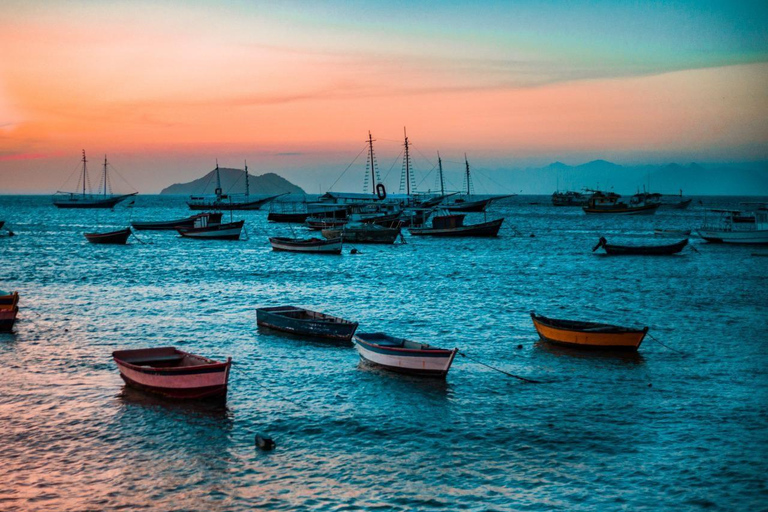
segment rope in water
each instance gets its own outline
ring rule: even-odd
[[[134,238],[142,244],[147,245],[152,245],[152,243],[150,242],[145,242],[140,239],[136,234],[136,233],[132,231],[132,233],[131,233]]]
[[[470,356],[463,352],[459,351],[459,355],[466,358],[471,360],[476,363],[498,372],[525,382],[534,383],[544,383],[542,381],[531,379],[510,373],[505,371],[482,362]]]
[[[682,355],[687,355],[687,354],[681,351],[666,345],[649,333],[647,333],[647,336],[662,346],[668,349],[678,353]]]

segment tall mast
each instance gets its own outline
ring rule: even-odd
[[[444,186],[444,180],[442,166],[442,161],[438,151],[439,176],[440,180],[441,195],[445,195]]]
[[[369,137],[368,141],[369,145],[369,150],[371,166],[371,181],[372,193],[375,193],[376,187],[375,173],[374,158],[373,144],[374,140],[373,141],[371,133],[369,130]]]
[[[409,197],[411,193],[410,186],[410,168],[409,147],[409,143],[405,126],[404,128],[404,142],[405,152],[404,156],[405,160],[405,170],[406,188],[406,192]]]
[[[85,154],[85,150],[83,148],[82,153],[83,170],[82,187],[82,193],[84,197],[86,193],[86,177],[87,179],[86,162],[87,162]]]
[[[246,197],[249,197],[249,177],[248,172],[247,163],[248,162],[244,161],[245,173]]]
[[[470,169],[467,158],[466,153],[465,154],[466,175],[467,187],[467,195],[469,196],[471,192],[470,191],[471,186],[470,185],[470,179],[471,181],[470,173]]]
[[[103,178],[104,182],[103,187],[103,195],[106,196],[107,194],[107,158],[105,154],[103,173]]]
[[[216,169],[217,187],[215,191],[217,198],[221,198],[222,192],[220,176],[219,168],[217,158],[216,161]]]

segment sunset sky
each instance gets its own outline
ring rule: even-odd
[[[618,163],[715,162],[768,162],[768,2],[418,2],[275,2],[91,1],[57,2],[4,0],[0,5],[0,193],[57,191],[78,164],[81,148],[96,160],[107,154],[120,172],[139,192],[153,193],[174,182],[189,181],[212,169],[216,158],[222,166],[239,167],[246,158],[253,173],[278,172],[312,193],[329,187],[361,150],[369,129],[374,134],[383,173],[396,159],[404,125],[426,167],[438,149],[451,162],[468,153],[476,165],[487,168],[518,168],[560,160],[573,165],[601,157]],[[348,190],[363,186],[360,165],[342,182]]]

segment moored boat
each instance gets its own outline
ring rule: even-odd
[[[278,306],[257,308],[257,325],[298,335],[349,341],[358,327],[358,323],[329,315],[293,306]]]
[[[288,193],[277,194],[260,198],[252,198],[250,194],[249,176],[246,162],[244,170],[245,176],[245,194],[241,196],[228,194],[223,193],[220,174],[220,170],[217,161],[215,170],[216,178],[216,187],[214,196],[191,196],[187,204],[191,210],[224,210],[228,211],[237,210],[258,210],[266,204]]]
[[[606,254],[611,255],[672,255],[681,252],[688,243],[688,238],[672,244],[660,245],[636,245],[632,246],[608,244],[605,238],[601,237],[597,245],[591,250],[594,252],[601,247],[605,250]]]
[[[351,243],[390,244],[394,244],[397,239],[401,234],[401,229],[399,226],[392,228],[384,227],[376,224],[366,223],[349,223],[340,228],[326,229],[322,229],[322,234],[325,238],[330,239],[341,238],[344,242]]]
[[[304,239],[281,237],[270,237],[269,240],[274,251],[326,254],[341,254],[343,245],[341,238],[327,239],[312,238]]]
[[[377,333],[359,333],[354,336],[355,345],[363,361],[393,371],[415,375],[445,378],[459,349],[447,349],[437,348],[430,345],[392,336],[379,332]]]
[[[271,222],[282,223],[304,223],[310,215],[308,212],[278,212],[270,211],[268,214],[267,220]]]
[[[133,350],[114,351],[112,355],[122,378],[128,386],[176,399],[197,399],[226,396],[228,381],[231,364],[231,357],[225,362],[220,362],[176,349],[174,346]]]
[[[305,220],[305,224],[309,229],[319,231],[319,230],[340,228],[348,222],[347,218],[324,217],[310,216]]]
[[[464,224],[465,214],[453,214],[432,217],[432,227],[409,228],[410,235],[421,236],[452,237],[496,237],[504,220],[504,218],[494,220],[476,224],[468,225]]]
[[[667,229],[654,229],[654,236],[659,237],[672,237],[674,238],[687,237],[691,235],[691,230]]]
[[[176,230],[180,228],[191,228],[200,223],[199,221],[204,218],[205,220],[205,225],[217,224],[221,222],[222,213],[218,212],[211,212],[209,213],[203,213],[195,215],[182,219],[167,221],[135,221],[131,223],[132,227],[137,230]]]
[[[18,307],[19,297],[18,292],[6,293],[8,292],[0,292],[0,332],[10,332],[14,325],[18,312]]]
[[[552,202],[553,206],[562,207],[572,207],[583,206],[586,200],[584,194],[574,191],[569,191],[561,192],[557,191],[552,194]]]
[[[66,209],[93,209],[102,208],[107,209],[112,208],[121,201],[138,194],[138,192],[128,194],[116,195],[112,194],[110,190],[110,182],[108,170],[108,163],[105,155],[103,167],[103,174],[101,179],[103,187],[100,194],[94,194],[86,191],[86,185],[90,183],[86,166],[87,162],[84,149],[82,155],[82,162],[83,166],[78,185],[82,184],[82,191],[74,192],[59,192],[54,198],[53,203],[56,207]]]
[[[580,348],[626,350],[637,350],[648,332],[648,326],[641,329],[624,327],[608,324],[580,321],[553,319],[531,312],[531,317],[535,328],[542,340],[557,344]]]
[[[236,222],[221,224],[208,225],[200,227],[177,229],[178,233],[183,237],[199,239],[218,240],[239,240],[244,223],[244,219]]]
[[[621,196],[612,192],[593,191],[592,195],[587,202],[582,208],[586,214],[604,214],[627,215],[647,215],[654,214],[660,206],[660,202],[646,202],[635,199],[634,204],[628,205],[620,200]]]
[[[96,244],[108,244],[125,245],[132,232],[130,228],[116,231],[101,233],[85,233],[84,235],[88,242]]]
[[[749,245],[768,245],[768,211],[762,209],[756,211],[753,216],[743,214],[739,211],[725,210],[711,210],[722,215],[720,222],[712,223],[707,223],[697,231],[700,237],[709,243],[715,243]],[[746,222],[742,219],[752,217],[751,222]]]

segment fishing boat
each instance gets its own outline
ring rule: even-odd
[[[135,196],[138,192],[120,195],[113,195],[109,189],[111,188],[108,170],[108,164],[106,155],[104,160],[100,194],[94,194],[86,191],[86,184],[90,183],[88,176],[86,155],[84,149],[82,152],[82,171],[79,177],[77,189],[82,185],[82,190],[77,192],[58,192],[54,197],[53,203],[57,208],[80,209],[113,208],[118,203],[130,197]]]
[[[199,399],[226,396],[231,363],[231,357],[225,362],[220,362],[176,349],[174,346],[133,350],[114,351],[112,355],[122,378],[128,386],[176,399]]]
[[[361,359],[365,362],[388,370],[415,375],[445,378],[459,349],[445,349],[433,347],[427,344],[390,336],[384,333],[359,333],[353,337]]]
[[[586,201],[585,195],[579,192],[570,191],[561,192],[557,191],[552,194],[552,202],[553,206],[562,207],[570,207],[583,206]]]
[[[88,242],[95,244],[106,244],[125,245],[132,232],[130,228],[116,231],[101,233],[85,233],[84,235]]]
[[[321,254],[341,254],[342,250],[342,238],[325,239],[313,238],[306,239],[281,237],[270,237],[269,240],[274,251],[278,251]]]
[[[326,239],[332,239],[341,238],[346,243],[390,244],[393,244],[401,234],[401,229],[399,226],[391,228],[369,223],[349,223],[340,228],[323,229],[321,232]]]
[[[409,228],[410,235],[419,236],[456,237],[496,237],[505,218],[498,219],[477,224],[467,225],[464,224],[465,214],[450,214],[432,217],[432,227]]]
[[[280,306],[257,308],[257,325],[298,335],[350,341],[358,326],[358,322],[353,322],[337,317],[293,306]]]
[[[691,230],[667,229],[660,229],[656,228],[658,229],[654,229],[654,236],[659,237],[670,237],[674,238],[687,237],[691,235]]]
[[[629,205],[620,200],[621,196],[612,192],[592,191],[593,193],[586,203],[582,208],[586,214],[603,214],[626,215],[647,215],[654,214],[661,204],[658,202],[639,202]]]
[[[244,223],[244,219],[236,222],[208,225],[197,227],[177,229],[177,232],[183,237],[199,239],[218,240],[239,240]]]
[[[242,196],[224,194],[221,186],[220,169],[216,161],[215,175],[216,173],[216,187],[214,196],[191,196],[187,204],[191,210],[224,210],[228,211],[235,210],[259,210],[262,206],[288,193],[278,194],[257,199],[250,196],[249,177],[247,163],[245,165],[245,179],[246,193]]]
[[[531,312],[531,316],[534,326],[542,340],[576,348],[634,350],[638,349],[648,331],[648,326],[641,329],[624,327],[608,324],[579,321],[553,319]]]
[[[601,247],[605,250],[606,254],[611,255],[672,255],[681,252],[688,243],[688,238],[672,244],[662,245],[641,245],[629,246],[608,244],[605,238],[601,237],[597,245],[591,250],[594,252]]]
[[[711,222],[705,219],[705,225],[696,232],[707,242],[714,243],[752,245],[763,245],[768,244],[768,210],[758,209],[754,214],[752,222],[745,222],[741,219],[751,216],[736,210],[711,210],[721,215],[720,221]]]
[[[466,193],[464,197],[455,198],[452,202],[441,205],[442,208],[452,212],[477,213],[485,212],[490,204],[494,201],[514,196],[514,194],[493,197],[482,199],[472,199],[472,183],[470,167],[465,153],[465,169]]]
[[[313,216],[306,219],[305,224],[309,229],[317,231],[327,229],[332,229],[339,228],[345,225],[348,221],[346,217],[342,218]]]
[[[0,332],[10,332],[14,325],[18,312],[18,307],[19,297],[18,292],[6,293],[8,292],[0,292]]]
[[[137,221],[130,223],[135,230],[176,230],[182,228],[191,228],[200,223],[201,219],[205,218],[205,225],[221,224],[222,213],[218,212],[211,212],[209,213],[203,213],[195,215],[182,219],[167,221],[154,221],[150,222],[142,221]]]

